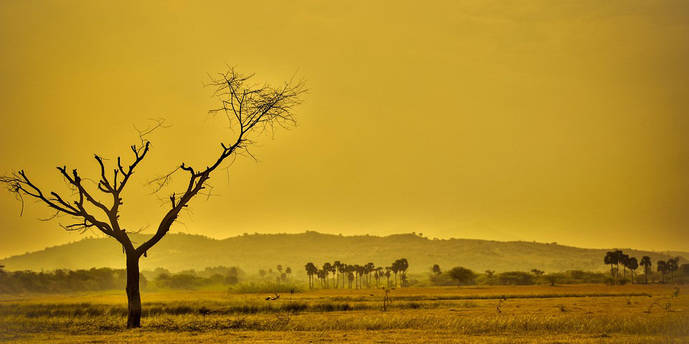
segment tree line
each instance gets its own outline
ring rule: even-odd
[[[435,264],[430,269],[430,284],[439,286],[462,285],[523,285],[546,284],[554,285],[559,284],[622,284],[628,281],[624,279],[616,280],[614,276],[610,276],[608,273],[576,270],[546,273],[538,269],[533,269],[528,272],[524,271],[509,271],[497,273],[493,270],[486,270],[482,273],[475,272],[467,268],[459,266],[443,271],[439,265]],[[689,264],[683,264],[679,266],[679,272],[671,275],[674,283],[689,283]],[[657,275],[664,281],[662,273],[663,265],[668,263],[660,260],[661,269],[658,274],[654,274],[649,270],[649,276]],[[676,258],[672,258],[672,264],[676,264]],[[665,273],[670,273],[668,269]]]
[[[533,269],[529,272],[521,271],[509,271],[497,273],[495,270],[486,270],[482,273],[475,272],[470,269],[459,266],[443,271],[439,265],[436,264],[431,267],[431,274],[429,280],[432,285],[443,286],[455,285],[459,286],[464,285],[523,285],[546,284],[554,285],[559,284],[596,283],[606,283],[609,278],[605,274],[598,272],[592,272],[577,270],[572,270],[563,272],[547,273],[538,269]]]
[[[604,258],[604,263],[610,266],[610,274],[614,283],[625,283],[627,280],[627,270],[629,270],[632,283],[635,283],[635,272],[640,266],[643,267],[644,283],[649,283],[649,276],[652,272],[652,259],[648,256],[643,256],[640,261],[635,257],[631,257],[620,250],[616,250],[607,252]],[[658,260],[655,267],[661,276],[661,283],[666,283],[666,274],[670,274],[670,280],[675,282],[675,273],[680,269],[679,262],[679,257],[675,257],[667,260]],[[622,268],[623,278],[620,280],[620,265]],[[689,269],[688,265],[685,269]]]
[[[273,271],[271,267],[267,270],[263,269],[259,269],[258,273],[261,278],[271,277],[275,277],[276,283],[284,282],[288,281],[292,275],[292,268],[288,266],[284,267],[279,263],[276,267],[277,272]]]
[[[9,294],[30,292],[39,293],[57,293],[91,291],[114,290],[125,289],[127,278],[126,269],[94,268],[90,269],[72,270],[61,269],[47,272],[23,271],[4,271],[0,265],[0,294]],[[172,289],[193,289],[210,285],[236,285],[244,276],[244,272],[236,267],[216,266],[218,267],[209,267],[201,271],[189,270],[173,273],[165,269],[159,268],[152,271],[142,271],[139,277],[142,288],[149,289],[155,288]]]
[[[308,284],[309,288],[314,289],[317,280],[322,288],[344,288],[355,289],[385,286],[389,287],[408,286],[407,272],[409,265],[407,258],[401,258],[396,260],[389,266],[377,266],[371,262],[363,265],[355,264],[347,264],[337,260],[332,263],[328,262],[324,263],[320,269],[314,263],[310,262],[305,265],[305,269],[308,279]]]
[[[74,292],[75,291],[96,291],[103,290],[124,289],[127,279],[126,270],[122,269],[98,268],[93,268],[88,270],[57,270],[49,272],[19,271],[5,271],[0,268],[0,293],[22,293],[26,292],[47,293]],[[143,287],[149,283],[143,275],[139,278]]]

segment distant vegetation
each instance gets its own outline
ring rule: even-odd
[[[206,268],[205,270],[198,272],[194,270],[188,270],[177,273],[172,273],[167,270],[159,268],[151,272],[144,272],[144,274],[150,277],[153,281],[153,286],[158,288],[177,289],[194,289],[211,286],[221,286],[234,285],[240,282],[240,278],[244,277],[244,272],[240,269],[236,267],[231,267],[217,266],[219,267]]]
[[[563,272],[546,273],[538,269],[533,269],[529,272],[519,271],[509,271],[497,273],[493,270],[487,270],[482,274],[478,274],[471,270],[464,267],[457,266],[444,273],[438,263],[431,266],[430,282],[434,285],[520,285],[548,284],[552,285],[561,284],[581,284],[586,283],[593,284],[604,283],[608,284],[649,283],[655,281],[659,283],[689,283],[689,264],[679,264],[680,257],[656,261],[657,271],[653,271],[651,258],[647,256],[642,257],[640,262],[635,258],[625,254],[619,250],[607,252],[604,258],[604,263],[610,265],[610,273],[594,272],[578,270],[570,270]],[[635,271],[641,266],[643,269],[644,281],[639,281]]]
[[[345,288],[354,289],[387,287],[473,285],[496,285],[573,284],[680,283],[689,283],[689,264],[680,264],[680,256],[654,262],[648,255],[639,259],[631,257],[620,250],[605,252],[603,262],[609,266],[609,272],[570,270],[563,272],[547,272],[534,268],[529,271],[504,271],[486,270],[480,274],[466,267],[456,266],[444,271],[438,263],[430,266],[430,274],[408,274],[410,266],[408,258],[395,259],[389,266],[377,266],[371,262],[364,264],[347,264],[339,260],[324,263],[319,267],[311,262],[304,265],[306,280],[293,276],[293,268],[278,263],[274,268],[260,269],[252,276],[237,267],[216,266],[197,271],[192,269],[173,273],[166,269],[144,270],[140,276],[142,288],[149,290],[158,289],[222,289],[238,293],[289,293],[301,292],[305,287],[312,288]],[[98,268],[73,270],[59,269],[47,272],[21,271],[5,271],[4,266],[0,265],[0,293],[52,293],[122,289],[126,284],[126,272],[122,269]]]
[[[565,272],[547,273],[534,269],[530,272],[520,271],[512,271],[497,273],[491,270],[487,270],[483,273],[476,273],[468,269],[461,267],[456,267],[446,272],[432,273],[430,276],[430,281],[432,285],[444,286],[455,285],[526,285],[547,284],[551,285],[560,284],[597,284],[608,283],[609,278],[606,274],[598,272],[590,272],[578,270],[570,270]]]
[[[0,293],[23,293],[27,292],[40,293],[58,293],[67,292],[124,289],[126,282],[126,271],[123,269],[116,270],[108,268],[94,269],[88,270],[57,270],[50,272],[42,272],[24,271],[8,272],[0,270]],[[141,278],[141,282],[142,286],[146,286],[148,282],[145,278]]]
[[[307,288],[335,288],[358,289],[365,288],[482,285],[533,285],[588,284],[665,283],[684,284],[689,283],[689,264],[678,265],[679,258],[658,261],[654,270],[650,257],[642,257],[641,264],[643,278],[636,275],[631,258],[612,251],[612,255],[623,257],[616,260],[606,253],[605,261],[612,265],[610,272],[597,272],[577,270],[547,273],[541,270],[496,272],[490,269],[480,273],[466,267],[456,266],[444,271],[439,264],[434,264],[426,274],[408,274],[409,262],[406,258],[397,259],[388,266],[377,266],[373,263],[360,264],[346,264],[339,261],[327,262],[318,267],[312,263],[307,263],[304,268],[306,279],[293,276],[292,268],[278,264],[275,269],[261,269],[253,274],[248,274],[238,267],[215,266],[200,270],[185,270],[174,273],[162,268],[142,271],[140,278],[143,290],[192,290],[196,289],[223,290],[233,293],[298,293]],[[20,271],[4,271],[0,265],[0,294],[29,293],[57,293],[87,291],[120,290],[126,286],[126,272],[122,269],[98,268],[75,270],[60,269],[48,272]],[[617,267],[618,263],[622,269],[622,273]]]
[[[321,288],[345,288],[345,279],[349,289],[355,288],[355,289],[385,286],[390,287],[407,286],[408,282],[406,273],[409,268],[409,264],[406,258],[396,259],[390,266],[376,266],[371,262],[364,265],[354,264],[346,264],[336,260],[332,264],[328,262],[324,263],[320,269],[314,264],[310,262],[305,265],[309,288],[315,288],[314,279],[320,281]],[[332,272],[332,285],[329,277]]]
[[[57,270],[49,272],[19,271],[10,272],[0,269],[0,293],[10,294],[15,293],[58,293],[87,291],[120,290],[126,287],[126,273],[125,269],[93,268],[88,270]],[[176,273],[172,273],[164,269],[157,269],[153,271],[143,271],[140,276],[141,287],[146,290],[157,289],[195,289],[213,286],[225,287],[238,284],[245,274],[238,267],[214,267],[199,271],[189,270]]]
[[[644,283],[649,283],[649,276],[652,272],[652,259],[648,256],[643,256],[639,262],[636,257],[631,257],[620,250],[616,250],[607,252],[604,258],[604,263],[610,266],[610,275],[613,283],[617,283],[624,284],[628,282],[635,283],[635,273],[638,267],[643,266]],[[669,280],[674,282],[676,273],[680,268],[680,257],[675,257],[665,260],[657,260],[657,271],[660,275],[660,283],[666,283],[666,275],[670,274]],[[681,266],[683,271],[689,270],[689,264],[685,264]],[[630,279],[627,279],[627,271],[629,270]],[[620,267],[622,267],[622,276],[620,276]]]

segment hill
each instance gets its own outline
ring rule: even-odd
[[[259,269],[273,268],[278,264],[291,267],[299,274],[305,264],[310,261],[318,265],[324,262],[337,260],[353,264],[363,264],[370,262],[383,266],[388,265],[397,258],[405,257],[410,261],[410,272],[426,272],[435,263],[444,268],[460,265],[479,271],[489,269],[499,271],[540,269],[549,272],[577,269],[584,270],[606,270],[603,261],[606,249],[590,249],[543,243],[514,241],[507,242],[467,239],[430,239],[413,234],[400,234],[381,237],[377,236],[344,236],[309,232],[297,234],[258,234],[238,236],[220,240],[198,235],[180,234],[169,234],[141,260],[142,269],[153,269],[161,267],[176,271],[222,265],[239,267],[252,274]],[[43,250],[10,257],[0,260],[7,270],[26,270],[83,269],[94,267],[122,268],[125,264],[122,249],[111,238],[86,238],[76,242],[47,248]],[[689,252],[674,252],[668,253],[623,249],[626,253],[639,258],[648,254],[654,261],[679,255],[683,257],[682,263],[686,263]],[[146,239],[147,235],[134,235],[132,240],[139,243]]]

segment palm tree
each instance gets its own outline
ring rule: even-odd
[[[604,259],[604,263],[607,265],[609,263],[610,267],[611,278],[615,279],[616,276],[614,268],[614,265],[618,263],[618,258],[614,251],[610,251],[608,252],[607,252]]]
[[[406,258],[402,258],[398,261],[400,261],[400,270],[402,273],[403,282],[402,285],[403,287],[407,285],[407,279],[406,272],[409,266],[408,262]]]
[[[335,280],[337,272],[337,267],[333,264],[331,264],[329,272],[333,274],[332,278],[333,280],[333,285],[335,282]],[[334,285],[333,288],[335,288],[338,286]]]
[[[639,266],[638,262],[636,257],[630,257],[628,261],[628,268],[630,269],[631,273],[631,279],[633,285],[634,283],[635,275],[635,271]]]
[[[316,273],[316,275],[318,278],[321,284],[321,288],[325,288],[326,284],[326,273],[324,269],[318,269]]]
[[[394,284],[396,288],[398,284],[397,281],[397,275],[400,270],[400,262],[401,261],[397,260],[392,264],[391,269],[394,274]]]
[[[328,283],[327,276],[329,275],[329,271],[330,273],[332,267],[330,263],[328,262],[327,262],[323,264],[323,268],[322,269],[324,273],[325,288],[328,288]]]
[[[345,288],[345,274],[347,270],[347,265],[345,264],[340,264],[338,267],[339,276],[340,274],[342,277],[342,288]]]
[[[352,283],[354,280],[354,275],[352,271],[353,269],[350,267],[347,272],[348,285],[349,289],[352,289]]]
[[[629,255],[625,254],[622,254],[620,250],[620,256],[619,263],[622,264],[623,268],[623,279],[627,280],[626,279],[626,273],[627,269],[629,266],[629,259],[630,259]]]
[[[677,258],[672,258],[667,260],[666,267],[667,271],[671,273],[671,279],[674,283],[674,272],[678,270],[679,266],[678,265],[679,261],[679,257],[675,257]]]
[[[661,273],[661,282],[664,283],[665,283],[665,281],[664,277],[668,270],[667,269],[667,265],[665,261],[661,260],[657,261],[657,271]]]
[[[362,288],[362,280],[364,272],[364,267],[359,265],[355,265],[356,269],[357,279],[357,288]]]
[[[619,279],[619,266],[622,262],[622,261],[624,254],[621,250],[616,250],[614,252],[616,259],[616,278]]]
[[[339,286],[339,273],[341,265],[342,265],[340,261],[339,260],[335,260],[333,264],[335,276],[336,278],[335,284],[335,288],[338,288]]]
[[[368,288],[370,288],[371,283],[371,272],[373,272],[375,268],[375,267],[374,263],[370,262],[364,266],[364,272],[366,276],[366,283]]]
[[[310,262],[305,265],[305,269],[307,273],[309,280],[309,288],[313,289],[313,278],[314,274],[316,274],[318,270],[315,265],[311,262]]]
[[[377,288],[379,288],[379,281],[382,276],[383,276],[383,271],[382,273],[383,268],[381,267],[376,267],[375,271],[376,287]]]
[[[648,284],[648,275],[651,269],[652,265],[652,264],[651,260],[649,256],[643,256],[640,263],[644,268],[645,284]]]

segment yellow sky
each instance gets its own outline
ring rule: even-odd
[[[222,120],[206,114],[214,104],[210,89],[203,87],[209,73],[222,72],[226,64],[257,75],[257,79],[278,82],[296,75],[306,80],[310,91],[299,111],[299,128],[264,138],[254,150],[260,161],[239,160],[227,174],[214,176],[216,198],[193,201],[191,209],[172,230],[223,237],[249,232],[299,232],[310,230],[344,234],[422,232],[427,236],[543,241],[593,247],[627,247],[689,250],[689,22],[688,1],[590,1],[439,1],[428,4],[415,1],[231,1],[207,2],[2,1],[0,7],[0,174],[23,168],[40,184],[64,190],[54,166],[66,164],[88,174],[97,172],[92,153],[113,157],[126,154],[137,138],[132,126],[146,127],[148,118],[165,117],[172,127],[154,134],[152,151],[129,186],[121,218],[126,228],[155,227],[167,207],[149,194],[143,183],[183,162],[202,165],[217,153],[219,139],[230,134]],[[79,239],[81,235],[60,230],[56,223],[35,220],[51,214],[42,205],[29,202],[22,218],[13,196],[0,192],[0,257]]]

